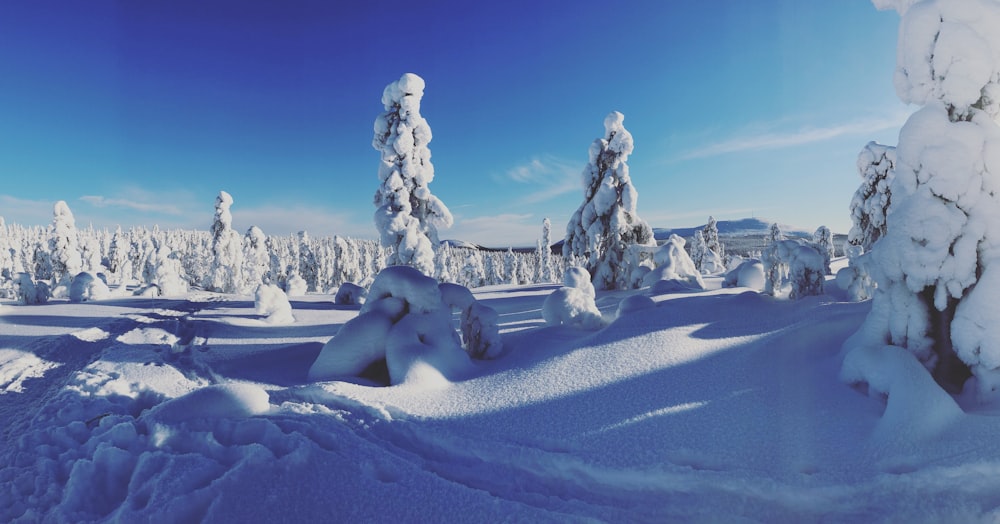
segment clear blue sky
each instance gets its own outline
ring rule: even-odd
[[[95,1],[11,0],[0,5],[0,217],[23,224],[48,224],[55,200],[67,200],[79,225],[208,229],[219,189],[234,195],[234,226],[242,232],[253,224],[274,235],[298,231],[374,238],[372,195],[377,186],[378,154],[370,145],[384,85],[411,71],[427,81],[421,112],[435,133],[430,147],[437,175],[430,189],[451,208],[457,224],[440,235],[494,246],[533,245],[547,216],[558,239],[583,196],[579,180],[590,143],[603,133],[602,120],[611,110],[621,111],[637,145],[629,163],[639,195],[639,214],[655,227],[676,227],[754,215],[811,229],[825,224],[842,233],[849,228],[848,202],[860,181],[855,170],[855,156],[869,139],[894,144],[908,110],[896,99],[892,85],[898,15],[876,11],[868,0],[651,0],[614,3],[590,1],[317,1],[313,2]]]

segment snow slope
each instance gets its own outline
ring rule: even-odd
[[[469,376],[437,391],[411,386],[377,387],[366,381],[308,383],[305,375],[324,343],[358,312],[358,306],[335,306],[331,295],[310,295],[292,300],[295,323],[275,326],[256,314],[252,298],[194,292],[181,300],[136,298],[0,308],[0,521],[384,521],[767,521],[988,521],[1000,518],[1000,419],[987,408],[968,406],[921,425],[921,413],[884,419],[885,400],[840,383],[841,345],[867,315],[869,303],[843,303],[839,294],[780,301],[742,289],[720,289],[719,279],[707,279],[709,290],[653,296],[656,305],[613,318],[621,299],[641,292],[597,293],[597,303],[609,324],[598,332],[544,324],[541,303],[557,286],[488,287],[477,290],[476,298],[500,313],[505,353],[493,361],[478,361]],[[932,394],[924,382],[914,381],[914,395]]]

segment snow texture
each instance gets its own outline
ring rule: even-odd
[[[362,287],[350,282],[344,282],[338,289],[335,295],[334,303],[340,305],[363,305],[367,296],[367,291]]]
[[[563,247],[564,258],[582,257],[597,289],[626,289],[631,287],[628,251],[632,245],[653,246],[655,242],[651,227],[637,215],[637,192],[631,181],[627,161],[634,148],[632,136],[623,126],[624,115],[614,111],[604,120],[605,136],[594,141],[589,150],[589,162],[583,173],[584,201],[568,222]]]
[[[402,264],[414,267],[427,275],[434,275],[434,251],[439,245],[437,229],[451,227],[453,218],[449,210],[438,198],[431,194],[428,186],[435,176],[428,144],[432,138],[430,127],[420,113],[420,105],[425,85],[423,79],[413,73],[406,73],[398,80],[387,85],[383,92],[382,101],[385,111],[375,120],[372,146],[381,153],[381,161],[378,173],[380,184],[373,201],[377,209],[374,218],[383,245],[391,249],[388,265]]]

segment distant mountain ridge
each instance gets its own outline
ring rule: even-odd
[[[734,220],[724,220],[716,221],[720,236],[733,237],[767,235],[773,222],[757,217]],[[704,229],[705,224],[693,227],[677,228],[653,228],[655,238],[659,241],[666,240],[673,233],[685,238],[693,237],[695,231]],[[812,232],[798,227],[782,224],[778,224],[786,237],[811,238]]]

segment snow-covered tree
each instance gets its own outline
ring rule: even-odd
[[[813,242],[824,259],[823,265],[825,274],[829,275],[832,274],[830,263],[835,254],[835,250],[832,231],[826,226],[821,226],[813,233]]]
[[[310,239],[306,231],[300,231],[298,234],[299,248],[299,275],[306,281],[307,291],[318,291],[317,285],[319,269],[317,265],[317,259],[310,243]]]
[[[210,290],[225,293],[237,293],[241,282],[240,273],[243,269],[241,237],[232,227],[232,216],[230,210],[233,200],[230,194],[221,190],[216,199],[214,220],[211,228],[212,240],[211,252],[213,256],[209,273],[206,280],[206,288]]]
[[[508,284],[518,284],[520,280],[519,273],[518,257],[516,257],[511,247],[508,249],[504,256],[504,267],[505,279]]]
[[[551,256],[551,223],[548,218],[544,218],[543,223],[542,236],[537,247],[538,264],[537,275],[537,281],[540,283],[550,283],[554,281],[552,257]]]
[[[461,269],[461,279],[464,286],[471,288],[479,287],[484,284],[485,272],[479,251],[471,251],[466,258],[464,264]]]
[[[68,285],[73,276],[81,272],[83,263],[79,245],[79,239],[74,217],[69,207],[65,201],[58,201],[54,206],[54,216],[50,231],[48,246],[51,257],[52,279],[55,285]]]
[[[631,245],[654,245],[653,229],[636,213],[637,192],[631,182],[627,161],[634,148],[632,136],[623,126],[624,115],[613,111],[604,120],[605,135],[592,143],[589,152],[589,162],[583,173],[584,202],[569,221],[563,249],[564,257],[578,256],[586,258],[586,268],[591,274],[596,287],[600,289],[618,289],[630,287],[630,272],[626,255]]]
[[[717,221],[713,216],[709,216],[708,220],[702,231],[707,248],[715,253],[720,261],[725,260],[725,247],[720,241]]]
[[[782,241],[786,239],[780,227],[777,223],[772,223],[769,229],[766,240],[766,244],[770,245],[771,243]]]
[[[425,84],[419,76],[408,73],[385,88],[382,98],[385,111],[375,120],[373,146],[381,155],[379,173],[380,185],[374,196],[375,213],[374,220],[383,245],[392,249],[387,263],[391,265],[408,265],[416,268],[426,275],[434,275],[434,254],[439,243],[437,229],[450,227],[453,222],[452,215],[445,205],[430,192],[429,185],[435,176],[428,144],[432,138],[430,127],[420,113],[420,104]]]
[[[706,252],[709,250],[706,244],[705,238],[702,230],[695,230],[690,249],[690,256],[695,266],[699,271],[703,271],[703,261],[706,256]]]
[[[1000,2],[993,0],[878,0],[877,5],[896,8],[902,15],[897,50],[896,90],[903,102],[921,106],[901,128],[896,154],[895,174],[889,185],[891,200],[886,218],[886,231],[871,253],[877,285],[872,310],[862,330],[863,340],[857,347],[882,348],[886,343],[910,350],[945,387],[959,389],[970,373],[976,377],[979,393],[987,394],[1000,388],[1000,309],[995,298],[1000,295],[1000,184],[1000,18]]]
[[[241,287],[245,290],[254,289],[263,283],[272,283],[268,277],[270,262],[270,258],[267,248],[267,239],[261,228],[252,225],[245,234],[243,242],[243,254],[244,266],[242,274],[243,280]]]
[[[857,170],[863,181],[853,197],[850,206],[852,221],[852,227],[848,235],[848,242],[862,247],[865,252],[869,252],[876,241],[886,234],[886,215],[891,202],[890,186],[894,173],[896,158],[896,148],[870,141],[859,154],[857,162]]]

